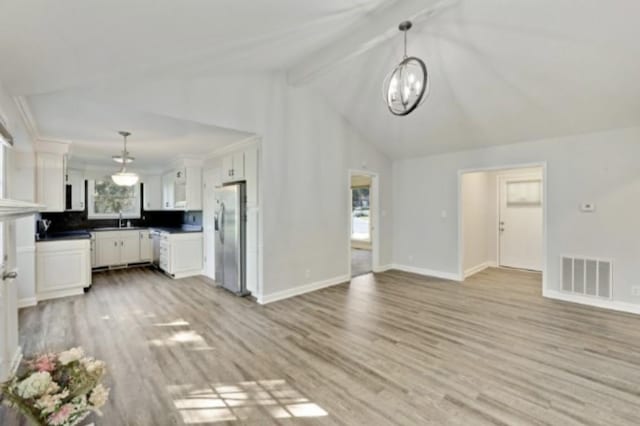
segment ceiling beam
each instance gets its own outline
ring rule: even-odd
[[[290,69],[287,74],[288,83],[294,86],[301,86],[310,82],[327,72],[334,66],[369,51],[392,37],[397,36],[399,23],[406,20],[418,21],[426,18],[441,8],[451,5],[452,1],[442,0],[394,0],[384,6],[374,10],[368,14],[359,22],[355,24],[351,32],[339,40],[311,54]]]

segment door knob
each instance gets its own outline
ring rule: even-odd
[[[2,278],[3,281],[6,280],[16,279],[18,277],[18,273],[15,271],[11,271],[13,272],[7,272],[3,273]]]

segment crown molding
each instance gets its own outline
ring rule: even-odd
[[[218,158],[225,155],[235,152],[244,150],[250,148],[258,147],[262,139],[257,135],[253,135],[249,137],[225,146],[209,153],[209,154],[204,158],[208,160]]]
[[[34,141],[40,138],[38,127],[31,110],[26,97],[22,96],[14,96],[13,99],[17,107],[20,116],[25,126],[25,128],[28,134]]]

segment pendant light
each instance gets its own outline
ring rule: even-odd
[[[131,135],[131,133],[126,131],[121,131],[117,132],[124,138],[124,147],[121,158],[123,159],[122,164],[120,171],[112,175],[111,177],[114,183],[119,186],[132,186],[138,183],[139,177],[136,173],[126,172],[126,164],[133,160],[133,157],[128,157],[127,146],[127,137]],[[131,158],[131,161],[127,161],[128,158]]]
[[[412,28],[413,24],[409,21],[404,21],[399,26],[399,30],[404,33],[404,55],[402,60],[384,81],[384,95],[389,111],[396,116],[406,116],[412,112],[425,101],[429,93],[429,77],[426,65],[420,58],[407,56],[407,32]]]

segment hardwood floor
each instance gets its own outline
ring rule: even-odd
[[[149,269],[105,272],[95,276],[93,289],[84,296],[52,301],[21,311],[21,340],[27,354],[82,345],[87,352],[107,361],[112,395],[102,418],[91,419],[98,425],[267,424],[410,425],[541,425],[640,425],[640,317],[544,299],[540,295],[539,274],[492,269],[482,272],[459,284],[394,271],[382,274],[362,276],[346,284],[265,306],[234,297],[199,278],[172,281]],[[23,424],[3,406],[0,410],[1,425]]]

